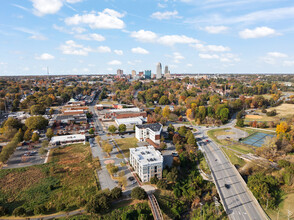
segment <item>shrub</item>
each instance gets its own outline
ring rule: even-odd
[[[26,211],[24,207],[19,207],[15,208],[12,214],[15,216],[22,216],[26,215]]]
[[[6,211],[4,207],[2,206],[0,206],[0,216],[2,216],[6,215]]]
[[[285,168],[285,167],[289,167],[291,164],[289,161],[285,160],[279,160],[278,163],[279,166]]]
[[[122,189],[118,187],[115,187],[115,188],[111,190],[110,194],[111,194],[112,199],[117,199],[121,197],[122,195]]]
[[[166,181],[161,179],[161,180],[158,181],[157,184],[156,184],[159,189],[167,189],[167,185],[168,186]]]
[[[157,184],[158,180],[159,179],[155,176],[151,178],[150,181],[151,184]]]
[[[40,206],[36,206],[34,209],[34,213],[35,215],[44,214],[46,211],[46,207],[43,205],[38,205]]]
[[[109,198],[104,194],[100,194],[91,198],[88,202],[86,206],[86,208],[87,212],[92,213],[96,213],[96,214],[100,213],[104,213],[110,210],[111,204]]]
[[[131,193],[131,197],[134,199],[142,200],[147,198],[147,194],[143,188],[139,187],[135,187],[132,191]]]

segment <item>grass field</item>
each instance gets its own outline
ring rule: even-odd
[[[51,150],[49,163],[25,168],[0,170],[0,183],[1,187],[0,192],[0,206],[3,205],[9,211],[10,215],[14,209],[18,207],[22,207],[26,209],[27,215],[35,215],[34,211],[35,207],[42,206],[45,210],[42,214],[47,214],[76,209],[84,206],[87,199],[98,190],[97,181],[95,174],[95,169],[99,168],[99,161],[92,161],[92,156],[90,150],[89,145],[77,144]]]
[[[205,157],[202,157],[200,160],[200,164],[199,165],[201,170],[207,174],[211,174],[211,172],[205,159]]]
[[[222,135],[225,133],[226,134],[228,133],[224,131],[229,130],[229,128],[224,128],[226,129],[217,129],[209,130],[207,133],[210,138],[214,141],[220,144],[222,144],[221,140],[219,140],[218,141],[217,136]]]
[[[264,122],[271,121],[278,121],[282,118],[289,118],[293,116],[294,114],[294,104],[288,104],[284,103],[279,106],[275,107],[268,108],[267,110],[268,112],[274,110],[276,110],[277,114],[276,116],[268,117],[270,116],[262,115],[246,115],[245,120],[245,122],[254,121]],[[256,112],[261,114],[261,110],[257,110]]]
[[[293,206],[294,208],[294,193],[290,193],[283,196],[282,199],[283,200],[279,205],[279,209],[277,210],[266,210],[266,212],[272,220],[273,219],[287,220],[288,218],[287,219],[288,210],[292,211],[294,214]],[[294,215],[292,215],[290,219],[293,219],[294,217]],[[276,217],[280,216],[279,217],[279,218]]]
[[[137,143],[138,141],[135,137],[133,138],[127,138],[117,139],[115,140],[116,142],[119,146],[123,152],[126,157],[129,157],[130,153],[129,152],[129,148],[134,148],[138,147]]]
[[[226,154],[230,160],[233,165],[237,165],[241,167],[241,166],[245,165],[246,162],[240,158],[235,155],[237,154],[233,151],[229,149],[223,147],[222,149]]]

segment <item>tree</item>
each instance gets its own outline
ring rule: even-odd
[[[156,177],[158,176],[153,176],[155,177],[150,178],[150,183],[153,184],[158,184],[156,183],[160,180]]]
[[[109,153],[113,150],[113,146],[111,144],[107,143],[105,143],[103,149],[109,156],[111,154]]]
[[[163,117],[167,117],[166,118],[169,116],[170,112],[169,106],[165,106],[162,112]]]
[[[52,129],[50,128],[48,128],[46,134],[47,137],[50,141],[51,139],[54,135],[54,133]]]
[[[237,126],[240,127],[244,127],[244,119],[238,119],[236,123]]]
[[[39,140],[39,136],[37,132],[36,132],[34,133],[33,133],[32,137],[32,141],[35,142],[37,142]]]
[[[171,124],[169,124],[167,130],[169,132],[174,132],[175,130],[174,126]]]
[[[49,113],[51,115],[53,115],[54,111],[54,109],[52,108],[50,108]]]
[[[97,195],[96,195],[89,200],[86,206],[86,208],[87,212],[92,213],[98,214],[99,213],[104,213],[108,211],[111,207],[111,202],[109,198],[104,194],[99,194]]]
[[[46,119],[42,116],[33,116],[26,119],[25,124],[28,128],[28,129],[35,130],[40,130],[45,129],[48,124],[48,120]]]
[[[185,137],[187,131],[186,126],[181,126],[178,131],[179,134],[183,137]]]
[[[110,194],[112,198],[113,199],[117,199],[121,197],[122,195],[122,189],[118,187],[116,187],[112,189],[110,193]]]
[[[32,130],[31,129],[27,129],[24,134],[24,140],[27,141],[31,140],[32,136]]]
[[[223,123],[224,123],[228,120],[229,116],[229,109],[227,108],[222,108],[220,111],[220,118]]]
[[[162,179],[161,179],[157,182],[156,186],[160,189],[167,189],[167,185],[168,186],[166,181]]]
[[[205,106],[200,106],[198,111],[198,115],[201,121],[203,121],[205,119],[206,115],[206,110]]]
[[[23,133],[21,129],[19,129],[19,130],[14,136],[12,140],[13,141],[18,143],[22,141],[23,139],[24,134]]]
[[[194,118],[194,117],[192,109],[188,108],[190,109],[187,109],[186,113],[186,117],[191,120]]]
[[[33,105],[30,107],[30,111],[31,115],[41,115],[45,114],[46,109],[45,106],[44,106],[37,104],[38,105]]]
[[[89,129],[89,134],[93,135],[94,133],[94,129],[92,128]]]
[[[165,105],[169,104],[169,100],[167,96],[163,95],[159,100],[159,104],[161,105]]]
[[[288,126],[287,122],[283,122],[285,121],[281,122],[278,126],[277,124],[276,131],[277,135],[282,135],[286,133],[288,130],[289,132],[290,127]]]
[[[118,128],[113,125],[110,125],[108,129],[108,131],[112,133],[112,134],[116,132],[117,129]]]
[[[146,199],[147,195],[144,189],[140,187],[135,187],[131,192],[131,198],[141,200]]]
[[[119,132],[121,133],[126,131],[126,125],[124,124],[120,124],[118,128]]]

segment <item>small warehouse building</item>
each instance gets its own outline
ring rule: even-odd
[[[50,144],[53,146],[69,144],[78,143],[83,143],[85,144],[86,139],[85,135],[79,134],[75,134],[73,135],[69,135],[55,136],[51,138]]]

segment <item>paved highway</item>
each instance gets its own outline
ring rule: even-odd
[[[205,135],[203,131],[198,133],[198,137],[202,140],[197,142],[201,147],[205,153],[210,167],[211,168],[212,176],[225,209],[230,219],[235,220],[259,220],[268,219],[266,215],[249,190],[246,185],[241,176],[233,165],[230,163],[221,150],[216,144]]]

